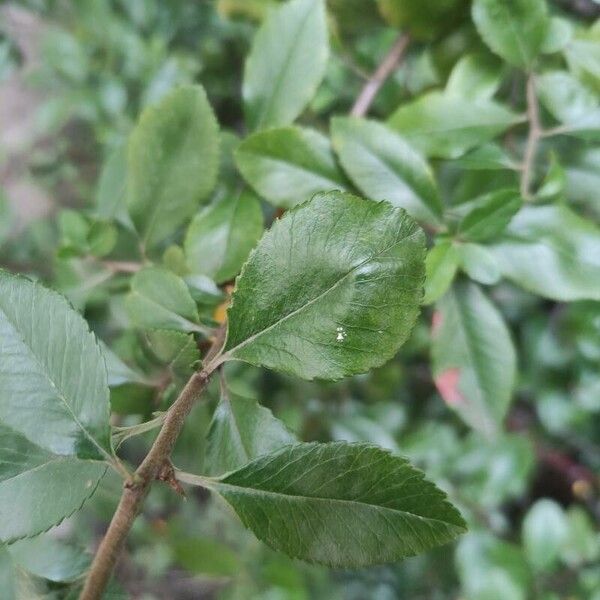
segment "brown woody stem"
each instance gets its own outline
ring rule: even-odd
[[[170,457],[186,418],[197,400],[204,390],[215,367],[212,363],[214,358],[218,355],[224,342],[225,328],[221,326],[205,359],[206,368],[193,375],[167,413],[162,427],[149,452],[130,480],[126,481],[120,501],[93,561],[79,600],[101,600],[123,546],[135,519],[141,510],[145,499],[153,482],[165,478],[165,468],[171,468]]]
[[[536,155],[540,139],[544,134],[540,121],[539,110],[535,87],[534,76],[530,74],[527,81],[526,95],[527,101],[527,113],[529,124],[529,134],[527,139],[522,169],[521,184],[520,191],[524,199],[531,200],[531,185],[534,172]]]
[[[398,37],[388,53],[365,84],[354,104],[350,112],[351,116],[363,117],[368,111],[378,92],[383,84],[392,73],[401,61],[408,46],[410,39],[408,34],[404,33]]]

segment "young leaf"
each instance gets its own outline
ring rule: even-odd
[[[486,247],[478,244],[470,243],[462,243],[457,246],[458,257],[461,268],[472,280],[485,285],[492,285],[500,281],[501,275],[497,259]]]
[[[56,583],[72,582],[79,578],[87,569],[90,563],[90,555],[86,554],[81,547],[72,546],[53,538],[48,535],[44,535],[31,539],[24,539],[11,544],[8,548],[15,563],[29,572],[37,576]]]
[[[126,200],[127,165],[127,150],[125,145],[116,148],[107,158],[102,168],[96,194],[96,214],[100,220],[115,220],[127,227],[132,228],[131,220],[127,211]]]
[[[522,206],[522,200],[517,190],[505,189],[492,192],[477,199],[474,208],[464,216],[458,227],[458,234],[464,239],[472,241],[484,241],[494,238],[503,232],[513,217]]]
[[[553,116],[567,127],[569,132],[575,135],[588,135],[592,133],[597,134],[600,130],[600,103],[594,91],[583,84],[567,72],[557,71],[543,74],[536,79],[536,88],[540,101]]]
[[[81,460],[74,457],[55,454],[30,441],[23,435],[0,422],[0,541],[10,542],[20,538],[34,536],[61,522],[65,518],[81,508],[83,504],[94,492],[99,481],[106,469],[106,463],[93,460]],[[40,436],[45,427],[40,420],[38,427]]]
[[[333,142],[345,171],[361,191],[368,197],[374,200],[387,200],[396,206],[402,207],[414,217],[428,222],[439,223],[442,210],[441,201],[432,170],[424,159],[403,140],[401,136],[383,124],[356,118],[335,118],[332,122]]]
[[[145,247],[152,248],[174,233],[183,222],[194,214],[202,200],[206,199],[215,184],[218,166],[218,125],[203,88],[189,85],[178,88],[167,96],[157,105],[146,109],[130,138],[128,154],[128,177],[127,204],[129,213]]]
[[[600,300],[600,229],[590,221],[584,219],[562,204],[534,207],[524,207],[511,222],[504,237],[490,247],[497,258],[503,275],[533,293],[556,300],[567,301],[586,299]]]
[[[258,198],[250,192],[244,191],[234,194],[226,194],[222,199],[199,212],[191,222],[186,234],[184,247],[187,265],[191,272],[206,275],[218,283],[232,279],[239,273],[241,267],[263,232],[263,215]]]
[[[518,170],[519,166],[501,147],[493,143],[488,143],[471,151],[454,161],[454,164],[459,167],[472,170]]]
[[[434,315],[432,349],[433,373],[436,385],[445,402],[457,412],[466,423],[487,435],[493,434],[499,430],[509,405],[515,379],[516,367],[515,351],[507,328],[499,312],[476,285],[458,281],[438,304]]]
[[[450,541],[465,530],[465,524],[459,513],[446,499],[446,495],[405,460],[375,446],[337,442],[326,444],[296,444],[257,459],[218,480],[207,480],[206,485],[218,493],[231,505],[246,527],[268,545],[293,557],[338,568],[355,568],[399,560]]]
[[[450,240],[446,240],[439,243],[429,250],[426,260],[426,271],[425,292],[423,300],[423,304],[428,305],[435,302],[444,295],[452,283],[458,269],[458,253],[454,244]]]
[[[422,295],[425,249],[423,232],[405,212],[385,202],[377,203],[340,192],[317,195],[310,201],[288,212],[265,234],[238,277],[229,312],[229,328],[222,360],[236,359],[290,373],[305,378],[337,379],[344,376],[363,372],[390,359],[408,337],[418,314]]]
[[[247,191],[242,191],[234,194],[226,193],[221,199],[205,208],[196,215],[190,224],[185,239],[184,247],[187,265],[191,272],[206,275],[218,283],[234,279],[263,232],[263,216],[259,200],[255,195]]]
[[[113,351],[102,341],[98,340],[106,364],[108,379],[108,386],[115,387],[128,383],[148,384],[148,380],[143,374],[136,371],[130,367]]]
[[[175,375],[184,378],[190,376],[200,359],[200,353],[193,335],[171,330],[151,330],[146,333],[149,346],[158,360],[169,367]]]
[[[215,411],[208,433],[206,453],[206,462],[209,467],[209,474],[218,475],[239,468],[258,457],[275,451],[286,445],[297,442],[296,438],[283,423],[274,417],[270,410],[261,406],[256,400],[236,395],[223,389],[220,402]]]
[[[276,206],[290,208],[309,199],[317,192],[346,189],[347,183],[336,163],[328,140],[322,135],[310,129],[295,127],[285,127],[255,133],[241,143],[235,153],[236,163],[247,182],[263,197]]]
[[[551,54],[563,51],[567,48],[573,36],[574,30],[574,23],[568,19],[556,16],[551,16],[548,23],[546,35],[540,51],[544,54]]]
[[[389,125],[403,135],[410,144],[428,156],[448,159],[457,158],[474,147],[491,140],[510,126],[519,122],[521,118],[497,102],[482,99],[468,100],[456,95],[434,91],[424,95],[411,102],[399,107],[389,120]]]
[[[112,456],[109,419],[109,396],[106,369],[99,345],[82,317],[71,308],[63,297],[27,279],[0,270],[0,421],[51,452],[83,458],[103,459]]]
[[[487,100],[492,98],[500,86],[502,74],[502,63],[496,58],[488,53],[472,53],[464,56],[457,62],[450,74],[446,87],[446,93],[456,95],[466,99]]]
[[[492,51],[511,64],[525,69],[529,68],[540,53],[546,38],[549,23],[546,0],[474,0],[472,7],[472,17],[479,34]]]
[[[274,126],[286,125],[293,122],[313,96],[324,75],[328,54],[328,45],[325,9],[323,0],[291,0],[270,13],[258,30],[245,66],[243,85],[243,94],[248,124],[251,129],[259,129]]]
[[[554,501],[547,499],[540,499],[528,511],[523,521],[522,528],[523,544],[527,558],[536,571],[549,571],[559,557],[569,534],[568,520],[562,507]]]
[[[149,329],[156,328],[173,329],[186,332],[193,331],[205,331],[198,323],[198,314],[196,305],[185,282],[179,277],[171,272],[158,267],[148,267],[136,273],[131,281],[131,291],[126,298],[127,309],[132,319],[139,327]]]

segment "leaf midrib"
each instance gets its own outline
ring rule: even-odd
[[[19,478],[41,470],[47,467],[55,464],[72,462],[106,464],[102,461],[93,459],[81,459],[73,456],[65,455],[52,455],[52,458],[35,466],[22,471],[10,477],[0,481],[0,488],[6,483],[15,480]]]
[[[21,334],[15,323],[11,320],[6,312],[0,306],[0,311],[13,330],[18,339],[22,342],[23,346],[28,350],[29,355],[37,366],[39,371],[47,380],[56,392],[57,396],[63,405],[67,412],[72,418],[75,423],[89,440],[100,452],[104,456],[111,460],[112,458],[108,452],[102,447],[91,433],[87,429],[72,410],[64,393],[55,382],[43,366],[35,353],[33,348],[26,341]]]
[[[464,531],[464,527],[458,524],[431,517],[426,517],[403,510],[381,506],[381,505],[338,498],[326,498],[293,494],[287,494],[273,491],[241,486],[219,482],[207,484],[214,487],[217,491],[221,488],[225,488],[237,491],[242,490],[250,495],[265,496],[272,496],[285,498],[289,500],[290,498],[312,502],[332,503],[346,505],[356,505],[362,507],[368,507],[378,511],[388,511],[401,514],[416,520],[435,523],[440,523],[446,526],[456,528],[457,530]],[[422,494],[425,496],[430,494]]]
[[[274,100],[280,89],[284,75],[287,73],[290,62],[295,53],[297,42],[303,32],[309,17],[315,5],[314,1],[303,16],[301,21],[293,36],[292,44],[288,45],[286,54],[281,68],[278,73],[272,90],[272,94],[268,95],[267,101],[263,106],[255,126],[257,130],[262,127],[273,106]]]
[[[297,171],[303,174],[306,174],[318,180],[328,184],[342,185],[341,181],[334,179],[328,174],[324,174],[324,171],[311,170],[311,168],[304,165],[286,160],[278,156],[274,156],[265,152],[259,152],[246,149],[240,152],[241,154],[245,153],[264,161],[267,161],[279,166],[283,165],[288,169],[292,171]]]
[[[411,239],[416,235],[418,235],[420,230],[416,228],[410,235],[404,236],[397,240],[389,246],[373,254],[349,270],[328,288],[301,306],[270,325],[264,329],[252,335],[242,342],[238,344],[221,355],[215,366],[217,366],[236,354],[234,353],[266,333],[277,327],[284,322],[302,312],[326,296],[340,285],[354,272],[369,262],[387,252],[401,243]]]
[[[398,179],[407,188],[422,207],[427,212],[438,222],[441,212],[441,208],[439,196],[433,184],[433,178],[428,174],[423,178],[425,185],[421,185],[421,182],[415,180],[418,178],[409,177],[412,181],[404,174],[398,174],[394,169],[391,163],[382,158],[367,144],[361,141],[354,141],[361,149],[387,172],[392,175],[394,179]],[[430,189],[423,189],[428,186]],[[426,165],[421,165],[424,166],[427,171]]]

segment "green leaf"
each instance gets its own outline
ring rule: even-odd
[[[545,54],[551,54],[565,50],[573,36],[573,23],[567,19],[556,16],[550,17],[545,38],[540,51]]]
[[[332,122],[333,142],[345,171],[361,191],[369,198],[375,200],[388,200],[395,206],[403,207],[415,218],[439,224],[442,207],[433,172],[425,160],[403,140],[401,136],[383,124],[356,118],[335,118]]]
[[[494,537],[489,533],[483,531],[469,533],[460,540],[456,551],[455,558],[464,596],[473,600],[525,600],[531,581],[531,575],[523,553],[520,547]]]
[[[446,93],[459,96],[466,99],[487,100],[492,98],[498,90],[502,79],[503,69],[501,62],[488,53],[471,53],[464,56],[457,62],[450,74],[446,87]]]
[[[600,559],[600,536],[596,533],[595,525],[585,509],[576,505],[572,505],[568,510],[566,514],[568,525],[568,537],[563,547],[562,560],[572,567],[580,566],[585,563],[591,563]]]
[[[567,183],[567,179],[565,171],[554,153],[551,153],[547,171],[543,180],[540,186],[536,192],[536,198],[544,200],[558,200],[562,198],[565,192],[565,188]]]
[[[522,206],[522,200],[517,190],[505,189],[492,192],[475,200],[473,209],[464,216],[458,227],[458,233],[461,238],[472,241],[485,241],[498,236],[505,230],[513,217]]]
[[[90,224],[90,228],[87,237],[87,248],[90,255],[97,257],[102,257],[108,255],[114,248],[117,242],[117,231],[115,227],[112,223],[104,221],[95,221]]]
[[[458,254],[455,246],[449,239],[438,243],[428,252],[426,260],[426,271],[425,294],[423,300],[423,304],[427,305],[435,302],[444,295],[452,283],[456,274],[458,267]]]
[[[489,436],[495,433],[500,429],[511,399],[516,373],[516,358],[512,340],[500,313],[475,284],[458,281],[436,306],[432,331],[432,370],[439,393],[449,406],[469,425]]]
[[[131,220],[127,211],[126,198],[127,176],[127,147],[123,145],[116,148],[107,158],[102,168],[96,192],[96,213],[99,218],[105,220],[115,220],[127,227],[132,228]]]
[[[549,570],[559,557],[563,546],[568,538],[568,522],[561,506],[552,500],[543,499],[537,501],[529,510],[525,516],[522,526],[523,543],[526,555],[533,567],[538,571]]]
[[[515,66],[523,68],[529,68],[540,53],[546,39],[549,23],[546,0],[474,0],[472,7],[472,17],[479,34],[490,49],[502,58]]]
[[[409,143],[428,156],[448,159],[457,158],[474,147],[488,141],[523,119],[502,105],[491,100],[477,99],[468,100],[456,95],[433,91],[399,107],[390,118],[389,124],[406,138]]]
[[[600,56],[599,31],[595,28],[588,34],[586,31],[582,36],[570,41],[565,48],[564,53],[566,59],[569,67],[569,71],[586,83],[590,83],[597,90],[600,83]]]
[[[220,479],[207,481],[206,485],[218,493],[231,505],[246,527],[268,545],[293,557],[333,567],[354,568],[400,560],[452,540],[465,530],[465,524],[457,510],[446,499],[446,495],[427,480],[405,460],[375,446],[338,442],[326,444],[297,444],[257,459]]]
[[[148,380],[143,374],[136,371],[130,367],[113,351],[102,341],[98,340],[106,364],[108,379],[108,386],[115,387],[128,383],[148,384]]]
[[[206,275],[218,283],[228,281],[236,276],[252,249],[260,238],[263,231],[263,216],[259,200],[251,192],[243,191],[235,194],[227,193],[219,200],[200,211],[191,222],[186,234],[184,247],[188,268],[193,273]]]
[[[0,540],[8,542],[25,537],[34,536],[56,525],[79,509],[94,492],[99,481],[106,469],[106,463],[90,460],[81,460],[71,456],[60,455],[49,451],[30,441],[23,435],[0,422]],[[38,421],[38,430],[42,439],[41,432],[46,428],[42,421]]]
[[[468,243],[462,243],[457,246],[458,255],[460,266],[465,273],[473,280],[484,285],[492,285],[498,282],[501,278],[501,274],[497,260],[493,253],[489,251],[486,247],[478,244]]]
[[[580,135],[600,132],[600,103],[597,96],[592,89],[588,88],[569,73],[561,71],[555,71],[539,76],[536,80],[536,88],[540,101],[555,119],[567,126],[566,132]]]
[[[194,214],[200,204],[212,190],[217,176],[219,153],[218,125],[203,89],[199,86],[186,85],[178,88],[163,99],[158,105],[147,108],[143,113],[138,124],[131,135],[128,153],[128,177],[127,204],[130,215],[145,247],[152,248],[173,234],[182,223]]]
[[[259,129],[274,126],[286,125],[294,121],[314,95],[324,75],[329,51],[328,45],[325,9],[323,0],[291,0],[269,14],[257,32],[245,66],[243,85],[243,94],[248,124],[251,129]]]
[[[533,293],[556,300],[569,301],[588,299],[600,300],[600,229],[590,221],[581,217],[564,205],[535,206],[524,207],[511,222],[504,237],[491,247],[498,260],[503,275]]]
[[[84,253],[87,249],[87,243],[90,225],[84,215],[79,212],[74,210],[67,209],[60,212],[57,219],[60,232],[61,244],[61,251],[66,250],[72,250],[73,254]]]
[[[377,203],[340,192],[317,195],[310,201],[288,212],[265,234],[238,277],[228,314],[229,328],[222,361],[233,359],[290,373],[305,378],[335,379],[367,370],[388,360],[407,339],[418,315],[424,275],[424,233],[405,212],[385,202]]]
[[[189,377],[200,360],[200,353],[193,335],[171,330],[151,330],[146,333],[148,343],[152,351],[158,360],[169,367],[175,375],[184,378]]]
[[[501,147],[494,143],[488,143],[471,151],[454,161],[454,165],[458,166],[465,169],[476,170],[501,170],[505,169],[518,171],[519,167]]]
[[[89,566],[91,557],[80,548],[75,546],[71,546],[45,535],[30,539],[26,539],[15,542],[8,547],[14,562],[31,573],[44,579],[60,583],[74,581],[83,575]]]
[[[138,327],[149,329],[156,328],[173,329],[186,332],[193,331],[204,332],[204,328],[198,324],[198,313],[196,305],[185,282],[180,277],[165,269],[157,267],[147,267],[134,275],[131,281],[131,291],[126,298],[126,306],[131,318]]]
[[[241,143],[235,153],[236,163],[247,182],[263,197],[277,207],[290,208],[309,199],[317,192],[346,189],[347,183],[336,163],[328,139],[316,131],[298,127],[284,127],[255,133]]]
[[[105,364],[98,343],[81,316],[72,309],[63,297],[27,279],[0,270],[0,421],[44,448],[57,454],[71,455],[83,458],[103,459],[112,456],[109,420],[109,394]]]
[[[275,418],[271,411],[261,406],[256,400],[234,394],[223,388],[220,402],[215,411],[208,433],[206,455],[206,462],[209,467],[209,474],[218,475],[239,468],[258,457],[275,451],[286,445],[295,443],[297,439],[282,422]]]

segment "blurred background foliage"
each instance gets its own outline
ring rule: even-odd
[[[183,503],[167,489],[155,486],[130,538],[130,550],[119,566],[114,598],[126,593],[136,598],[203,598],[287,600],[320,599],[412,599],[519,600],[600,599],[600,484],[600,303],[593,301],[561,302],[543,299],[503,281],[492,288],[492,297],[506,319],[519,354],[518,383],[504,432],[493,441],[470,429],[444,404],[433,384],[429,363],[431,310],[426,309],[412,337],[395,360],[369,374],[330,384],[305,382],[246,366],[233,366],[228,379],[234,392],[259,399],[304,440],[367,440],[407,456],[450,494],[468,519],[471,529],[458,543],[399,564],[355,572],[331,571],[278,556],[245,532],[226,511],[199,491]],[[168,405],[180,383],[178,376],[157,383],[153,378],[163,364],[147,341],[127,328],[121,299],[128,286],[124,278],[81,258],[82,249],[94,256],[132,257],[137,249],[120,220],[108,223],[113,199],[118,196],[123,144],[142,108],[159,100],[178,83],[201,81],[224,129],[244,134],[241,88],[243,66],[254,32],[276,0],[76,0],[25,0],[0,6],[0,265],[38,277],[64,292],[102,338],[110,342],[122,380],[114,382],[111,401],[120,426],[140,423]],[[487,52],[470,19],[469,2],[446,0],[407,2],[360,0],[328,1],[332,53],[324,81],[300,122],[325,131],[331,114],[347,114],[365,82],[402,29],[408,28],[414,36],[406,59],[383,86],[370,113],[386,118],[404,101],[445,84],[453,68],[463,57],[482,53],[492,76],[506,67]],[[558,193],[590,220],[600,219],[600,147],[592,141],[566,137],[553,144],[554,158],[548,162],[547,194]],[[600,5],[590,0],[552,2],[552,12],[576,42],[565,55],[569,68],[597,105],[600,95]],[[512,171],[466,168],[441,160],[434,162],[446,203],[455,204],[514,178]],[[103,530],[117,502],[121,483],[110,474],[85,511],[59,528],[57,535],[87,548]],[[190,470],[202,462],[204,437],[218,393],[213,389],[212,404],[197,406],[176,449],[175,464]],[[40,570],[24,584],[27,597],[63,597],[63,585]],[[523,110],[522,75],[503,78],[499,95],[518,110]],[[223,295],[206,281],[195,296],[212,316]],[[123,447],[133,463],[143,456],[149,440],[136,437]],[[175,248],[162,260],[176,272],[180,258]]]

